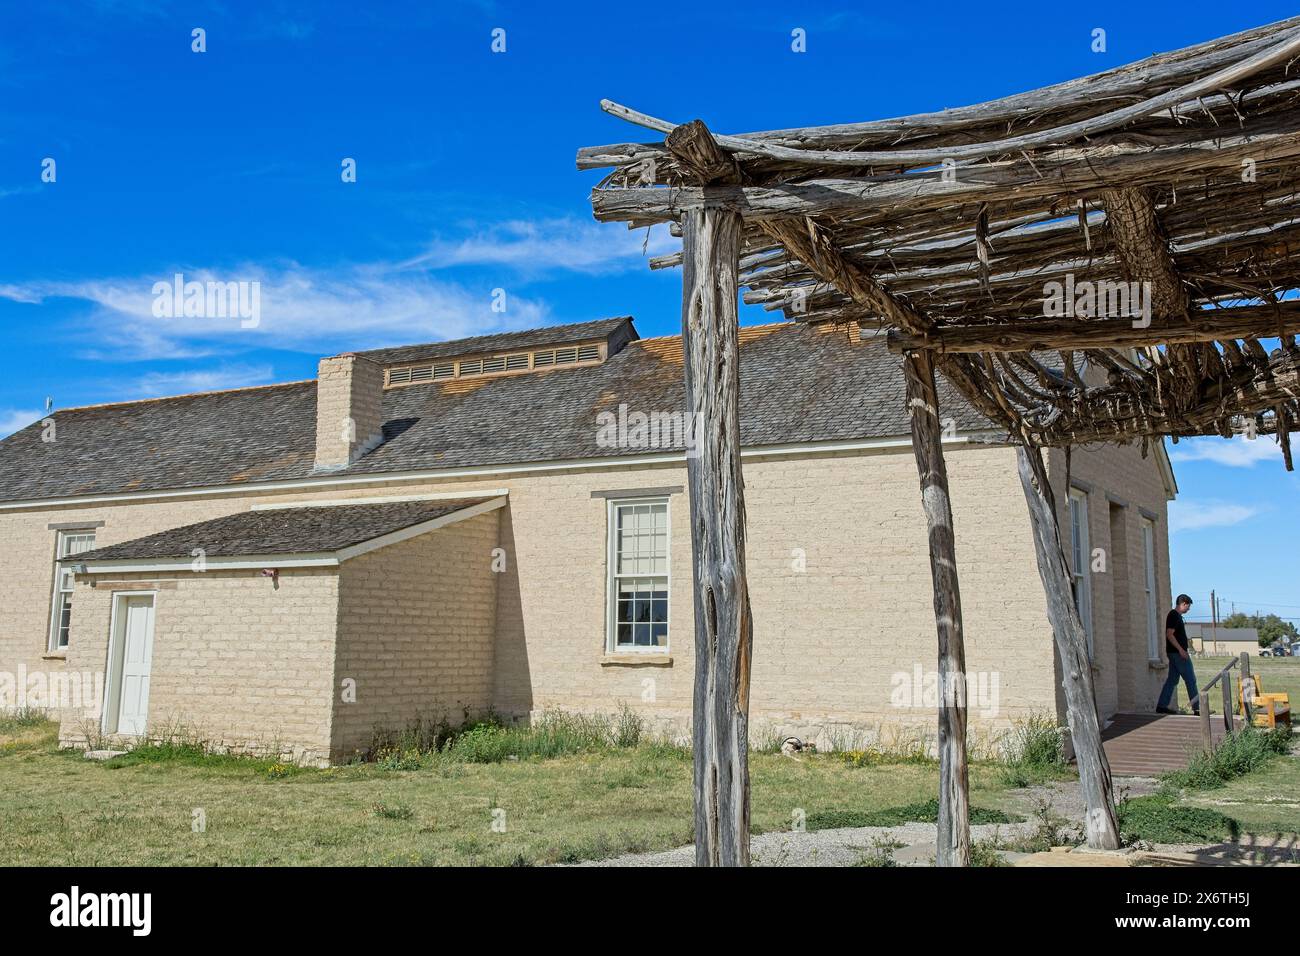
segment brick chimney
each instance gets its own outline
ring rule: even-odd
[[[382,442],[384,374],[382,366],[354,353],[346,353],[322,359],[319,364],[317,387],[317,415],[315,471],[327,471],[345,468]]]

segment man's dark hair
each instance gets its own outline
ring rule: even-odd
[[[1185,594],[1179,594],[1176,599],[1175,604],[1185,603],[1190,606],[1194,603],[1191,597]]]

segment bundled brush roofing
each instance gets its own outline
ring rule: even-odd
[[[886,120],[725,136],[711,134],[701,121],[678,125],[605,101],[605,111],[666,135],[663,141],[584,148],[578,152],[578,168],[613,168],[591,196],[596,219],[640,226],[677,220],[684,210],[705,207],[734,209],[743,216],[740,280],[748,300],[806,322],[858,321],[888,327],[895,350],[932,350],[938,366],[978,409],[1030,443],[1053,444],[1251,431],[1276,433],[1290,468],[1289,434],[1300,417],[1296,333],[1300,328],[1297,178],[1300,169],[1300,17],[1077,80],[969,107]],[[1101,386],[1085,385],[1067,353],[1059,375],[1030,354],[1042,349],[1083,353],[1109,373]],[[680,254],[654,260],[656,269],[681,264]]]

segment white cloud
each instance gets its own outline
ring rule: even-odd
[[[1255,507],[1228,502],[1209,500],[1198,501],[1183,499],[1177,499],[1169,505],[1169,526],[1171,532],[1194,530],[1211,527],[1220,527],[1236,525],[1258,514],[1260,509]]]
[[[6,198],[10,196],[29,194],[37,192],[41,187],[33,185],[27,186],[22,186],[9,188],[5,187],[0,187],[0,199]]]
[[[195,369],[176,372],[150,372],[138,380],[133,391],[135,396],[140,398],[167,396],[197,392],[215,391],[269,383],[274,381],[274,369],[269,365],[248,365],[234,364],[208,369]]]
[[[504,265],[525,275],[559,269],[587,273],[609,272],[633,267],[645,268],[645,257],[675,251],[681,244],[661,225],[649,230],[628,230],[619,226],[569,218],[556,218],[547,220],[509,221],[490,226],[460,240],[436,240],[426,251],[403,264],[407,267],[434,268],[463,265]]]
[[[0,439],[4,438],[43,418],[43,413],[35,410],[0,409]]]
[[[268,348],[323,354],[333,351],[417,343],[537,327],[555,321],[546,302],[523,293],[531,279],[561,270],[588,274],[644,267],[644,256],[672,251],[680,245],[663,227],[634,231],[577,219],[511,220],[470,230],[459,239],[439,238],[412,259],[337,266],[305,266],[297,263],[245,264],[227,268],[180,266],[150,274],[93,279],[0,284],[0,298],[35,306],[58,298],[83,301],[89,308],[51,331],[80,358],[114,361],[198,359]],[[154,283],[171,283],[178,272],[186,282],[258,282],[261,315],[255,327],[244,328],[238,318],[155,317]],[[439,270],[476,267],[500,270],[501,274],[465,281],[439,275]],[[496,288],[505,291],[505,312],[494,310]]]
[[[1170,459],[1176,462],[1207,461],[1230,467],[1252,467],[1259,461],[1279,461],[1281,453],[1278,446],[1270,436],[1261,435],[1251,440],[1243,434],[1230,439],[1215,437],[1199,437],[1184,439],[1170,449]]]
[[[386,264],[325,270],[294,265],[272,268],[251,265],[224,270],[178,269],[186,281],[260,282],[260,319],[256,327],[243,328],[238,318],[154,317],[154,283],[172,283],[174,272],[125,278],[0,286],[0,297],[35,304],[51,298],[81,299],[93,306],[84,318],[63,326],[59,333],[78,347],[83,357],[116,360],[191,358],[261,348],[278,348],[318,354],[334,350],[407,344],[539,326],[551,321],[547,304],[511,292],[508,281],[498,285],[506,290],[505,312],[493,312],[492,289],[475,290],[416,271],[396,271]]]

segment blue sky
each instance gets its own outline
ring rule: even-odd
[[[643,335],[671,333],[679,324],[679,275],[649,272],[643,257],[673,248],[669,236],[592,222],[586,197],[599,175],[574,170],[577,146],[650,138],[598,110],[602,96],[675,121],[701,117],[725,133],[882,117],[979,101],[1062,80],[1292,15],[1282,2],[1188,7],[1171,3],[1003,4],[1001,17],[971,4],[871,5],[747,2],[742,6],[699,3],[619,4],[171,2],[162,0],[8,5],[0,11],[0,326],[4,339],[0,435],[37,418],[47,396],[59,407],[312,377],[321,354],[631,313]],[[1208,611],[1208,593],[1300,618],[1295,582],[1298,483],[1266,439],[1248,445],[1206,438],[1173,448],[1183,498],[1172,507],[1174,583]],[[151,289],[179,272],[189,277],[261,282],[261,322],[253,329],[232,320],[154,318]],[[1091,30],[1106,29],[1107,52],[1091,52]],[[191,52],[191,30],[206,30],[206,53]],[[807,53],[790,50],[795,27],[807,31]],[[342,159],[356,160],[356,183],[341,181]],[[506,312],[491,310],[493,289],[506,290]],[[505,29],[505,53],[490,50],[495,28]],[[41,182],[45,159],[55,160],[55,182]],[[743,323],[772,317],[746,308]]]

